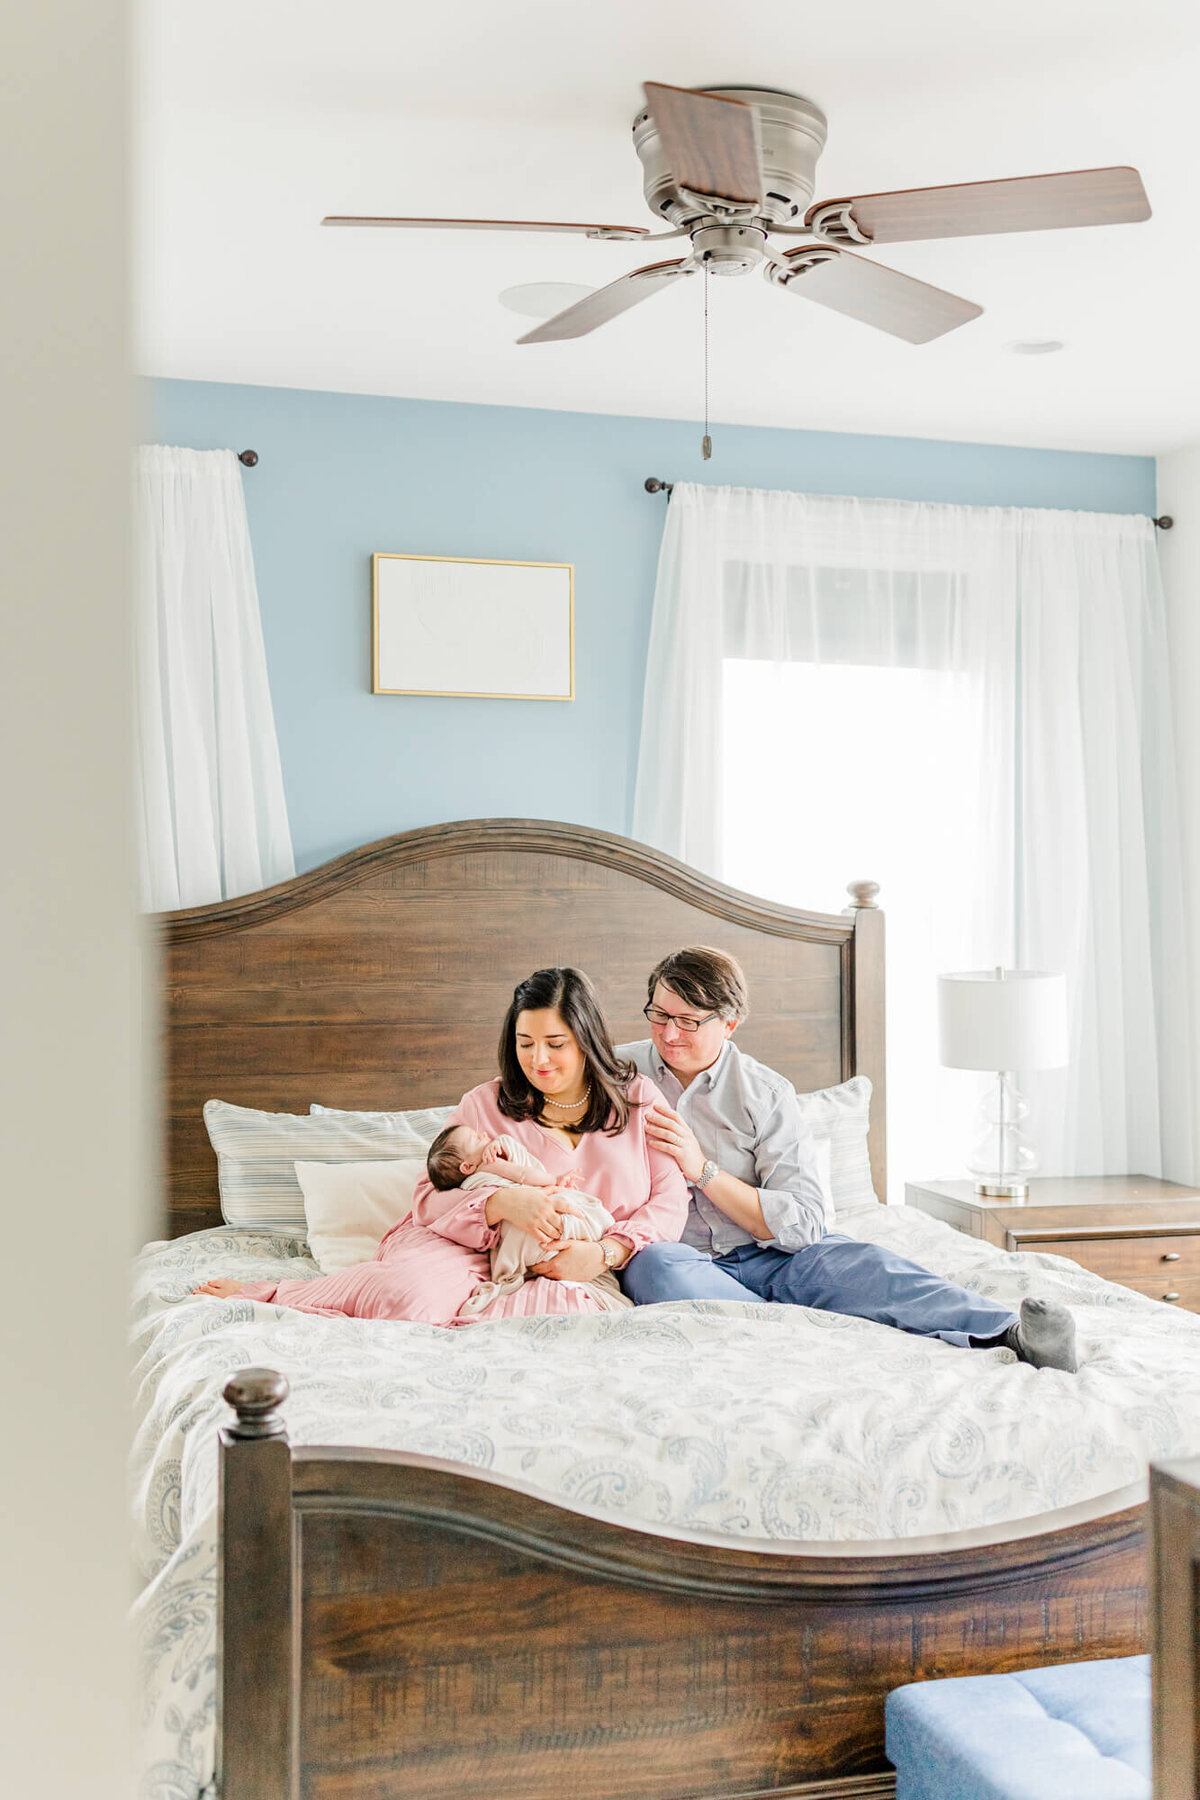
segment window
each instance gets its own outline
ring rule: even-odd
[[[853,879],[878,880],[887,923],[889,1193],[901,1199],[904,1181],[962,1168],[974,1120],[969,1090],[978,1079],[940,1070],[937,1046],[935,974],[957,966],[971,912],[971,877],[981,867],[978,708],[965,677],[951,669],[860,662],[770,661],[727,656],[723,665],[725,878],[739,887],[791,905],[837,912],[848,903],[846,884]]]

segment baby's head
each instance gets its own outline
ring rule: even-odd
[[[433,1141],[427,1156],[427,1175],[434,1188],[440,1192],[458,1187],[461,1179],[476,1172],[481,1165],[482,1157],[492,1140],[487,1136],[464,1125],[446,1127]]]

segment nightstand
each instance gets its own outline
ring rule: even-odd
[[[1119,1176],[1031,1179],[1027,1202],[978,1196],[971,1181],[930,1181],[906,1184],[906,1203],[969,1235],[1013,1251],[1042,1251],[1067,1257],[1100,1276],[1184,1309],[1200,1312],[1200,1190],[1147,1176]]]

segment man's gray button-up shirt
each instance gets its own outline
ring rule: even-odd
[[[790,1252],[820,1240],[826,1232],[826,1214],[812,1135],[800,1115],[792,1083],[726,1041],[715,1063],[695,1077],[685,1090],[648,1039],[620,1046],[617,1053],[658,1085],[670,1106],[688,1122],[707,1158],[756,1189],[772,1246]],[[729,1218],[700,1190],[692,1185],[688,1218],[682,1241],[718,1256],[740,1245],[761,1242]]]

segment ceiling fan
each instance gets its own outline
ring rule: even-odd
[[[674,228],[657,234],[644,227],[575,223],[347,216],[326,216],[323,225],[575,233],[599,240],[659,242],[687,237],[692,245],[688,256],[644,265],[571,305],[517,340],[523,345],[584,336],[662,289],[700,270],[715,276],[742,275],[760,266],[771,284],[913,343],[926,343],[978,317],[982,307],[858,254],[858,248],[895,242],[1143,221],[1151,212],[1139,174],[1131,167],[1114,167],[837,198],[812,204],[817,160],[826,142],[827,121],[818,106],[798,95],[747,87],[690,90],[647,82],[645,107],[633,121],[634,146],[643,165],[645,198],[653,214]],[[804,238],[805,242],[786,249],[770,239]]]

